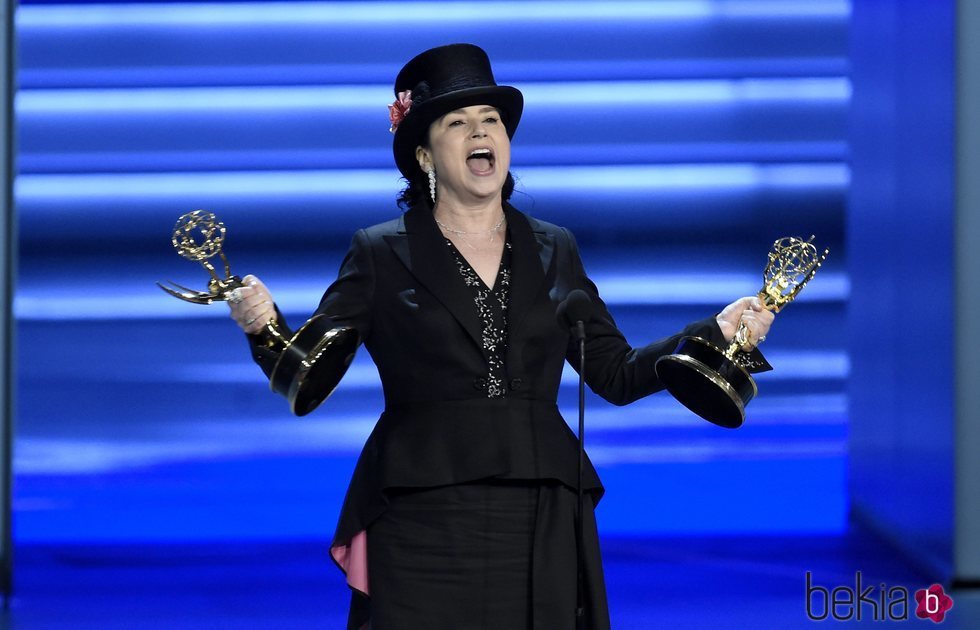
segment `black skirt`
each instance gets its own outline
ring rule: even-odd
[[[575,628],[576,597],[575,493],[557,482],[496,480],[423,489],[401,490],[391,494],[387,511],[367,529],[371,630],[413,630],[417,629],[494,630],[505,628],[516,630]],[[595,540],[591,501],[586,500],[586,530],[592,529],[585,555],[588,580],[588,627],[598,630],[609,627],[599,550]]]

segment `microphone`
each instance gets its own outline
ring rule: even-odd
[[[585,346],[585,322],[591,319],[593,304],[588,294],[580,289],[573,289],[558,306],[556,317],[559,322],[571,329],[578,346],[578,370],[579,375],[578,392],[578,443],[576,541],[578,551],[577,568],[577,593],[575,614],[577,630],[584,630],[586,622],[585,609],[585,584],[583,563],[584,551],[584,535],[583,524],[584,506],[583,481],[585,426],[585,384],[584,380],[586,363]]]
[[[592,306],[592,300],[586,292],[580,289],[573,289],[559,305],[556,314],[558,321],[573,330],[574,337],[580,340],[585,338],[584,322],[591,320]]]

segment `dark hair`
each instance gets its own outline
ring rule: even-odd
[[[412,179],[402,178],[408,183],[400,193],[397,199],[398,206],[407,211],[414,207],[424,207],[432,210],[434,205],[431,199],[427,177],[421,177]],[[515,182],[509,170],[506,179],[502,188],[502,200],[507,202],[510,198],[515,186]]]

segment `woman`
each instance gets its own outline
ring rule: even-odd
[[[346,574],[353,593],[348,627],[373,629],[568,628],[575,627],[577,551],[575,525],[577,440],[557,411],[556,401],[564,359],[577,355],[567,328],[556,321],[556,308],[573,289],[589,294],[595,310],[586,325],[587,383],[599,396],[622,405],[661,389],[653,367],[657,358],[671,352],[682,335],[699,335],[722,345],[732,339],[740,319],[749,327],[748,351],[765,336],[774,317],[754,298],[741,298],[713,317],[691,324],[678,334],[636,349],[627,344],[585,272],[569,231],[524,215],[511,206],[510,142],[522,114],[523,97],[515,88],[495,85],[487,55],[474,45],[459,44],[427,50],[410,61],[396,78],[390,114],[395,162],[409,184],[400,198],[407,211],[395,220],[357,231],[336,281],[327,290],[317,311],[340,325],[355,327],[379,369],[386,406],[356,465],[332,546],[332,556]],[[594,470],[587,462],[583,485],[587,494],[582,557],[587,628],[610,627],[593,509],[604,491]],[[267,289],[253,276],[232,305],[232,316],[250,336],[278,313]],[[268,372],[276,357],[251,336],[254,359]]]

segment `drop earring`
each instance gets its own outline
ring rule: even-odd
[[[436,177],[434,169],[427,170],[429,185],[429,190],[431,199],[433,204],[435,203],[436,199]]]

